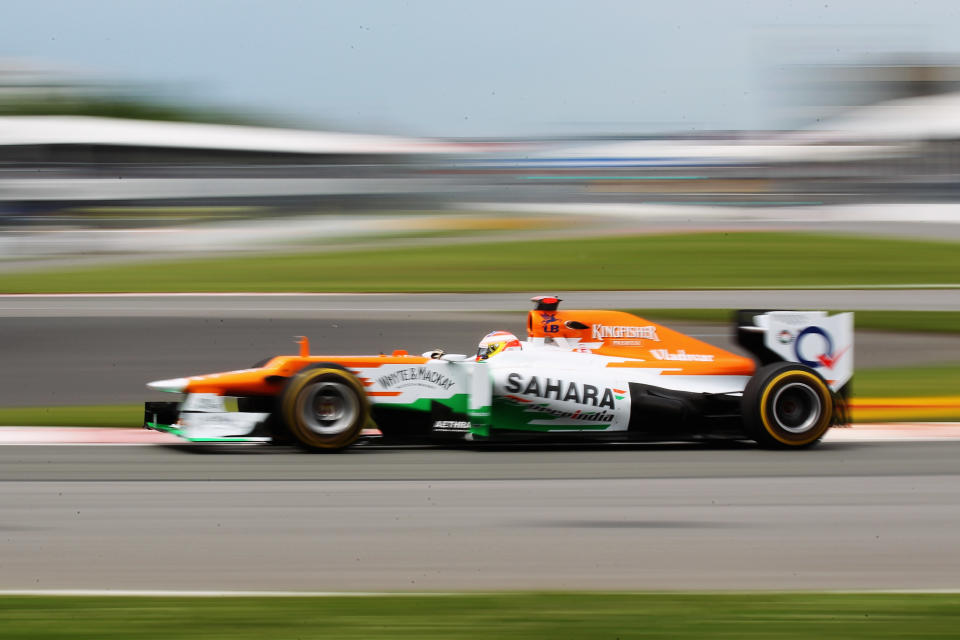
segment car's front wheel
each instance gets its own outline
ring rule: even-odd
[[[805,366],[791,363],[775,363],[759,369],[746,386],[742,400],[744,424],[748,435],[763,446],[783,448],[797,448],[809,446],[820,440],[829,428],[832,422],[834,407],[832,392],[824,380],[815,370]]]
[[[318,451],[332,451],[342,449],[355,441],[369,418],[369,405],[362,386],[351,373],[338,367],[323,365],[301,371],[289,381],[281,397],[280,410],[283,427],[293,441],[305,448]]]

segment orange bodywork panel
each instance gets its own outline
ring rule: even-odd
[[[727,351],[627,312],[600,310],[581,310],[547,311],[535,310],[528,313],[527,328],[529,338],[566,339],[577,346],[573,348],[624,360],[609,362],[607,368],[648,368],[665,369],[664,374],[685,375],[709,374],[714,375],[752,375],[757,367],[753,360]]]
[[[333,363],[348,369],[375,369],[386,364],[399,364],[414,365],[427,363],[428,358],[420,356],[400,355],[380,356],[276,356],[260,368],[241,370],[189,377],[187,387],[183,390],[188,393],[216,393],[222,395],[276,395],[282,390],[287,380],[309,364]]]

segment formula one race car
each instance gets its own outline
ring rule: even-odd
[[[846,398],[853,371],[853,315],[848,313],[831,316],[819,311],[739,311],[736,317],[736,340],[754,359],[734,354],[626,312],[558,309],[559,298],[540,296],[527,318],[528,340],[521,341],[507,332],[493,332],[484,339],[475,357],[433,351],[417,356],[398,349],[388,356],[310,356],[307,339],[301,338],[299,355],[280,355],[255,368],[148,383],[150,389],[187,394],[178,402],[147,402],[144,426],[201,442],[288,442],[310,450],[339,450],[366,436],[386,443],[445,443],[571,438],[616,441],[671,441],[748,438],[764,446],[794,448],[815,444],[831,426],[846,422]]]

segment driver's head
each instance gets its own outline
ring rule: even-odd
[[[508,331],[495,331],[488,334],[480,341],[477,354],[476,361],[484,361],[491,357],[504,351],[515,350],[520,350],[522,347],[521,343],[517,337]]]

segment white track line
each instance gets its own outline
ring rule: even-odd
[[[928,442],[960,439],[960,422],[919,422],[917,423],[897,423],[863,424],[847,428],[835,428],[830,430],[824,438],[824,442],[888,442],[892,441],[911,442]]]
[[[118,445],[137,446],[158,444],[181,443],[181,439],[171,434],[141,429],[98,427],[53,427],[7,426],[0,428],[0,445]]]

